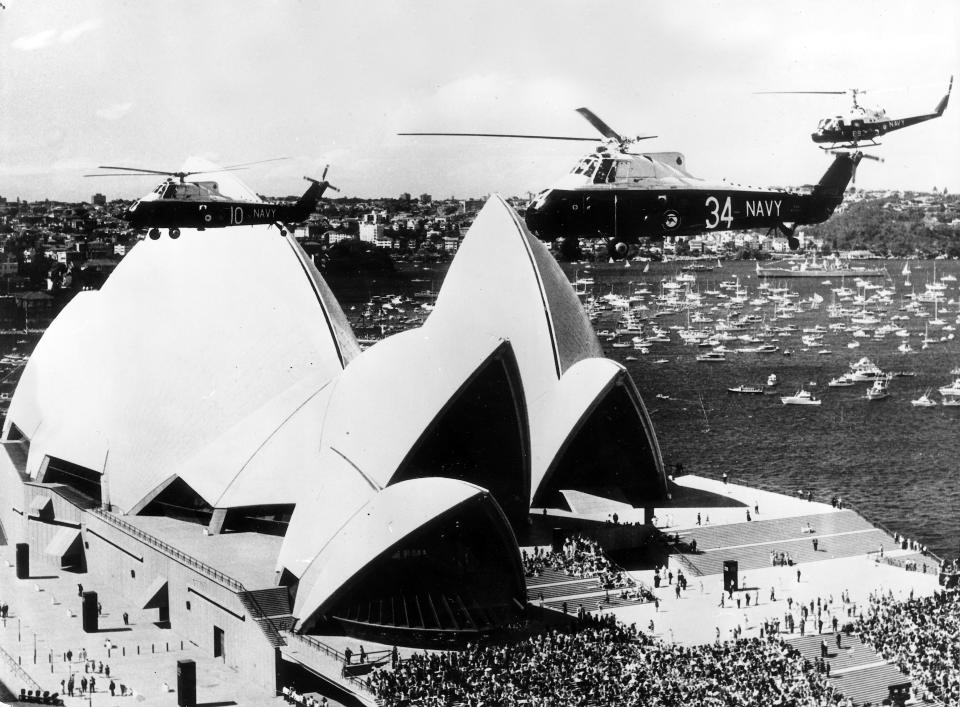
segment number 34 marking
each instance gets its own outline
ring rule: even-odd
[[[725,223],[728,230],[732,225],[731,199],[729,196],[725,198],[722,209],[722,211],[717,197],[711,196],[706,199],[705,205],[710,211],[705,224],[706,228],[712,229],[717,227],[722,219]]]

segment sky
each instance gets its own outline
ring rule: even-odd
[[[569,170],[589,147],[588,143],[396,136],[401,131],[502,132],[593,136],[596,132],[573,110],[587,105],[622,135],[655,134],[642,149],[684,152],[690,172],[699,177],[753,185],[788,186],[815,183],[831,161],[809,138],[819,119],[845,110],[848,96],[755,95],[754,91],[869,89],[862,101],[897,117],[933,111],[952,74],[960,74],[960,2],[953,0],[740,1],[484,0],[353,1],[232,0],[143,2],[136,0],[4,0],[0,15],[0,195],[8,198],[85,200],[98,191],[111,199],[140,197],[160,181],[151,177],[83,178],[101,164],[176,170],[192,155],[226,165],[289,156],[239,173],[255,192],[273,195],[300,193],[304,175],[318,176],[329,162],[329,178],[345,195],[368,197],[429,193],[437,197],[527,194],[545,188]],[[960,95],[955,95],[943,118],[886,135],[874,151],[885,163],[864,162],[857,173],[858,188],[960,191]]]

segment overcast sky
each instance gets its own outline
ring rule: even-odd
[[[251,168],[240,175],[256,191],[269,194],[300,193],[303,174],[318,175],[329,161],[331,181],[347,195],[395,196],[402,192],[464,197],[497,191],[509,195],[541,190],[571,168],[585,149],[584,143],[396,137],[403,130],[510,132],[593,136],[593,129],[573,111],[587,105],[622,134],[658,134],[645,149],[684,152],[693,175],[757,185],[796,185],[815,182],[830,162],[809,138],[819,118],[840,112],[850,102],[846,96],[761,96],[751,92],[768,89],[893,89],[867,94],[862,102],[884,106],[892,117],[931,112],[959,67],[960,2],[949,0],[716,1],[468,2],[164,1],[4,0],[0,28],[0,196],[86,200],[97,190],[111,198],[141,196],[158,182],[148,177],[85,179],[80,176],[100,164],[176,169],[192,154],[227,165],[286,155],[294,159]],[[859,187],[960,191],[960,95],[956,95],[943,118],[885,136],[877,150],[886,163],[864,162],[858,173]]]

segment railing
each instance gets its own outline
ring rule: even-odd
[[[283,639],[276,625],[269,618],[265,616],[256,599],[251,596],[242,583],[194,557],[183,552],[156,537],[117,517],[98,508],[94,508],[87,511],[92,514],[143,542],[194,569],[209,578],[238,593],[244,593],[262,616],[253,618],[257,621],[267,637],[279,645],[283,643]]]
[[[0,648],[0,656],[18,678],[31,689],[38,691],[42,689],[40,685],[34,681],[30,675],[26,673],[13,657],[2,648]]]
[[[671,558],[676,558],[681,565],[693,576],[703,576],[703,573],[682,553],[671,554]]]
[[[190,555],[181,551],[156,537],[117,517],[98,508],[94,508],[87,511],[108,523],[120,529],[144,543],[162,552],[236,592],[246,591],[244,586],[237,580]]]
[[[292,632],[286,632],[285,635],[293,638],[305,644],[344,665],[346,665],[346,656],[334,648],[311,636]],[[372,687],[369,680],[357,676],[351,675],[342,670],[341,677],[366,692],[371,696],[375,696],[375,692]],[[392,651],[377,651],[367,654],[368,659],[373,654],[385,653],[388,654]]]
[[[914,571],[926,574],[939,574],[940,569],[940,565],[933,561],[928,563],[915,560],[910,560],[886,556],[882,559],[885,564],[904,569],[908,571]],[[906,566],[908,561],[917,566],[912,569]]]

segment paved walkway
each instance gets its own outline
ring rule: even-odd
[[[35,577],[17,581],[13,564],[13,548],[0,545],[0,599],[9,605],[10,617],[0,627],[0,647],[20,663],[23,670],[46,691],[61,692],[60,682],[74,675],[76,684],[86,675],[79,654],[85,648],[88,658],[110,666],[110,678],[96,672],[96,693],[86,696],[65,697],[66,706],[121,707],[125,704],[164,707],[174,707],[177,703],[175,688],[177,659],[194,659],[197,664],[197,705],[283,705],[282,697],[244,693],[242,676],[216,659],[207,656],[189,642],[182,643],[174,632],[132,615],[130,625],[124,627],[122,617],[112,608],[124,604],[123,599],[106,586],[88,586],[89,576],[34,568]],[[86,589],[95,590],[103,607],[98,634],[87,634],[82,629],[77,583],[82,581]],[[17,694],[21,685],[0,662],[0,678]],[[113,698],[107,690],[111,678],[115,683],[118,692]],[[127,686],[128,696],[119,696],[119,684]],[[72,650],[72,661],[66,662],[64,653]],[[171,689],[164,693],[164,683]]]

